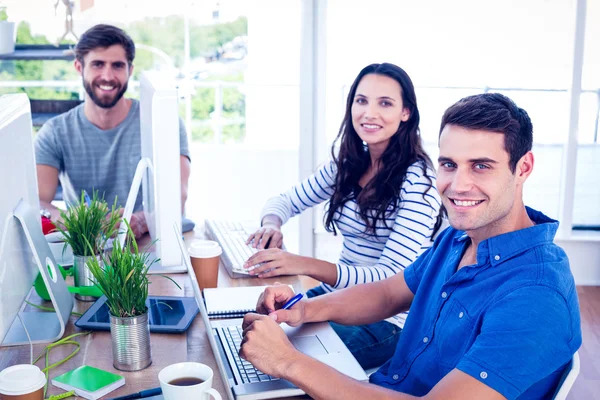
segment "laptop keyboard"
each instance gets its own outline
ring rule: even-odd
[[[229,326],[218,328],[218,329],[222,330],[223,336],[225,337],[231,353],[235,361],[236,367],[242,379],[243,383],[250,383],[270,381],[278,380],[279,379],[263,373],[255,368],[253,365],[239,356],[239,352],[242,339],[242,326]]]
[[[206,220],[207,233],[212,239],[217,241],[223,250],[221,257],[224,264],[236,273],[245,274],[249,274],[248,270],[241,267],[249,257],[257,252],[258,250],[245,243],[249,235],[244,229],[240,223],[226,221],[212,220]]]

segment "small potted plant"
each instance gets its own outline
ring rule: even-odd
[[[147,302],[149,285],[148,272],[151,265],[159,259],[149,261],[150,253],[144,249],[140,252],[133,233],[126,220],[127,234],[125,244],[121,247],[120,242],[115,241],[111,252],[107,255],[102,255],[98,258],[91,258],[88,262],[88,266],[93,278],[94,282],[107,299],[106,303],[109,310],[113,357],[113,364],[116,369],[126,371],[137,371],[145,368],[152,364]],[[168,276],[162,276],[172,281],[180,289],[182,288]]]
[[[116,206],[116,199],[111,209],[103,199],[99,199],[96,191],[90,201],[86,193],[82,191],[80,202],[70,207],[61,213],[62,222],[58,224],[57,229],[64,235],[65,246],[71,246],[74,256],[73,261],[74,281],[76,287],[93,286],[87,263],[90,258],[98,258],[102,252],[108,239],[116,235],[121,218],[120,208]],[[77,299],[85,301],[95,301],[96,297],[74,294]]]
[[[0,54],[6,54],[14,52],[15,40],[15,23],[8,21],[8,15],[5,6],[0,3]]]

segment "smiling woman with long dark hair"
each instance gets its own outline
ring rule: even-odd
[[[422,146],[419,130],[420,118],[413,84],[406,72],[395,64],[370,64],[360,72],[352,85],[348,96],[345,115],[337,138],[332,147],[332,160],[325,164],[313,175],[290,190],[268,201],[262,212],[260,229],[249,238],[261,251],[250,257],[245,266],[260,277],[301,274],[310,276],[322,282],[321,286],[312,289],[306,294],[311,297],[356,285],[384,279],[403,270],[431,245],[433,236],[440,225],[440,198],[435,186],[435,172],[431,161]],[[281,225],[293,216],[324,201],[328,201],[324,222],[327,230],[334,233],[341,232],[344,238],[343,248],[337,264],[292,254],[281,249],[282,242]],[[332,323],[335,330],[365,369],[380,365],[392,356],[405,319],[404,313],[384,321],[362,326],[344,326]]]

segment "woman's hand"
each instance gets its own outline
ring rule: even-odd
[[[272,248],[281,248],[283,243],[283,237],[282,233],[280,229],[280,225],[273,223],[264,223],[262,227],[248,237],[246,244],[252,244],[252,247],[259,249]]]
[[[256,275],[260,278],[264,278],[285,275],[289,275],[308,274],[308,268],[309,260],[305,257],[299,256],[277,248],[272,248],[259,251],[250,257],[242,267],[247,268],[255,267],[249,271],[251,275]]]

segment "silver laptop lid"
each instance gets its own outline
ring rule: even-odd
[[[226,379],[228,375],[222,359],[220,356],[219,346],[216,342],[211,330],[211,326],[201,292],[193,269],[191,265],[191,261],[184,242],[182,238],[182,234],[177,224],[174,224],[174,229],[176,233],[178,242],[189,276],[191,280],[191,284],[197,304],[199,308],[199,313],[202,317],[203,322],[206,330],[208,339],[221,375],[227,395],[230,400],[235,400],[230,384]]]
[[[184,242],[177,226],[174,227],[177,234],[179,245],[190,277],[195,298],[206,329],[210,345],[221,375],[227,395],[230,400],[244,400],[263,399],[293,396],[304,394],[304,392],[289,382],[284,380],[269,382],[243,384],[240,382],[236,382],[232,369],[235,368],[227,358],[226,351],[221,342],[217,342],[215,336],[216,332],[214,324],[220,326],[226,322],[234,324],[240,324],[241,319],[219,320],[213,322],[209,320],[205,304]],[[233,394],[235,389],[237,395]]]

